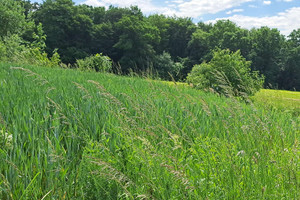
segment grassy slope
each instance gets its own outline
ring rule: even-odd
[[[135,78],[127,78],[110,75],[89,73],[70,70],[25,67],[38,74],[18,69],[12,69],[6,64],[0,64],[0,127],[2,140],[0,140],[0,199],[48,199],[52,198],[57,199],[134,199],[220,199],[224,198],[235,199],[260,199],[264,198],[275,199],[294,199],[300,196],[299,131],[299,120],[289,114],[243,104],[231,100],[200,92],[184,86],[168,86],[164,84]]]

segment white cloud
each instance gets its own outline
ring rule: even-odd
[[[233,13],[243,12],[245,10],[243,9],[235,9],[231,10],[225,13],[229,15]]]
[[[82,3],[84,4],[96,7],[101,7],[106,6],[103,2],[96,0],[87,0],[84,2]]]
[[[254,27],[258,28],[262,26],[267,26],[271,28],[278,28],[281,32],[281,33],[285,35],[289,35],[294,29],[296,29],[300,28],[300,7],[293,7],[293,8],[286,10],[283,12],[281,12],[274,16],[266,17],[254,17],[239,15],[235,15],[230,17],[224,18],[219,18],[215,20],[209,21],[214,23],[218,20],[224,19],[228,19],[236,23],[240,26],[245,28],[250,29]]]
[[[263,4],[265,5],[269,5],[273,2],[269,1],[263,1]]]
[[[174,0],[171,2],[179,4],[184,3],[184,0]]]
[[[254,1],[252,0],[192,0],[185,2],[178,5],[178,11],[177,15],[182,16],[198,17],[205,14],[214,14],[219,12],[225,10],[238,6],[239,6],[244,3]]]
[[[168,0],[163,2],[167,4],[165,7],[161,6],[155,6],[152,0],[121,0],[123,1],[117,0],[86,0],[82,3],[85,4],[95,6],[103,6],[107,7],[110,5],[115,5],[119,7],[128,7],[132,5],[138,5],[141,10],[146,14],[156,13],[160,13],[171,16],[174,15],[181,17],[190,17],[197,18],[205,14],[214,14],[240,5],[247,2],[256,1],[254,0]]]
[[[110,5],[114,5],[120,7],[128,7],[138,5],[139,8],[144,12],[149,14],[150,13],[161,13],[166,12],[170,9],[156,6],[152,3],[152,0],[121,0],[123,1],[117,0],[87,0],[81,3],[93,6],[103,6],[107,7]]]

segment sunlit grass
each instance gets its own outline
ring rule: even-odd
[[[7,64],[0,64],[0,199],[297,199],[300,194],[299,135],[299,119],[291,114],[267,108],[260,104],[245,104],[232,99],[225,98],[178,85],[173,85],[136,78],[121,77],[110,74],[104,74],[72,70],[52,69],[24,66],[20,68]]]
[[[281,90],[277,90],[263,89],[255,95],[253,99],[256,103],[274,108],[287,112],[291,112],[295,114],[296,115],[300,115],[300,92],[287,91]]]
[[[267,89],[262,89],[252,97],[249,98],[256,104],[264,107],[270,109],[277,109],[281,111],[286,112],[292,113],[296,116],[300,116],[300,92],[294,91],[277,90]],[[179,82],[164,81],[160,81],[160,82],[170,86],[178,85],[181,86],[185,86],[189,87],[187,83]]]

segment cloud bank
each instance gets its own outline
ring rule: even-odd
[[[245,28],[250,29],[254,27],[258,28],[262,26],[267,26],[271,28],[278,28],[281,32],[281,33],[285,35],[289,35],[294,29],[296,29],[300,28],[300,7],[294,7],[292,8],[287,10],[283,12],[281,12],[274,16],[266,17],[254,17],[239,15],[234,15],[230,17],[222,18],[218,18],[209,22],[213,22],[217,21],[215,20],[228,19],[236,23],[240,26]]]

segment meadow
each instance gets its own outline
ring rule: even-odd
[[[269,107],[271,109],[276,109],[280,110],[284,112],[288,112],[292,113],[296,116],[300,117],[300,92],[291,91],[264,89],[263,89],[255,95],[252,99],[258,104],[264,105]]]
[[[239,101],[196,90],[181,84],[171,85],[135,77],[123,77],[110,74],[88,72],[66,69],[23,66],[0,63],[0,199],[169,199],[300,199],[300,118],[295,116],[295,112],[284,112],[280,109],[271,109],[263,103],[244,103]]]

